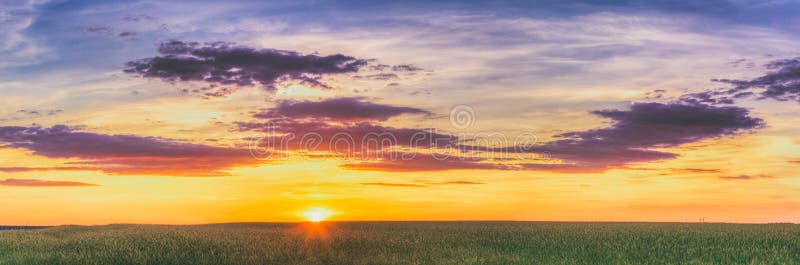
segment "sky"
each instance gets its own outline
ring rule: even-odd
[[[309,209],[326,212],[330,220],[462,220],[744,222],[749,223],[800,222],[800,149],[800,67],[799,2],[779,0],[647,1],[335,1],[79,1],[13,0],[0,3],[0,224],[26,225],[137,223],[177,224],[304,221]]]

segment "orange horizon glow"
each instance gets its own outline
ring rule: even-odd
[[[335,213],[331,210],[326,208],[320,207],[313,207],[307,209],[303,212],[301,214],[302,216],[308,220],[308,221],[317,223],[326,220]]]

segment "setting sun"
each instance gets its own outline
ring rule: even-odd
[[[325,220],[333,214],[333,213],[334,212],[329,209],[324,208],[320,207],[315,207],[305,210],[302,214],[302,216],[306,218],[308,221],[313,222],[320,222]]]

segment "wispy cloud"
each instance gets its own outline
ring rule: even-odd
[[[29,1],[11,1],[0,3],[0,55],[3,59],[0,63],[0,68],[7,67],[23,66],[33,64],[39,61],[48,50],[37,41],[26,33],[26,32],[36,20],[39,15],[37,7],[48,1]]]
[[[375,182],[369,182],[367,183],[359,183],[362,185],[376,186],[397,187],[403,187],[416,188],[429,187],[426,185],[415,184],[399,183],[395,183]]]
[[[358,183],[362,185],[377,186],[396,187],[415,188],[419,188],[430,187],[436,185],[440,186],[449,185],[482,185],[486,183],[479,182],[459,180],[454,181],[432,182],[423,182],[424,184],[399,183],[377,182],[372,182]]]
[[[11,178],[11,179],[0,180],[0,186],[6,186],[29,187],[81,187],[98,186],[95,184],[88,183],[69,181],[53,181],[47,180],[25,179],[15,179]]]
[[[736,176],[721,176],[718,178],[725,180],[750,180],[760,178],[773,178],[773,176],[767,175],[759,175],[755,176],[751,175],[740,175]]]
[[[498,170],[515,169],[514,165],[508,165],[486,160],[488,159],[455,156],[451,155],[418,153],[401,153],[398,159],[370,160],[342,164],[341,167],[349,169],[358,170],[393,172],[443,171],[450,170],[490,170],[488,169]]]
[[[457,180],[455,181],[433,182],[429,183],[435,185],[480,185],[487,184],[482,182],[468,181],[461,180]]]
[[[364,98],[352,97],[344,97],[342,98],[333,98],[320,101],[281,101],[274,107],[253,116],[257,118],[276,118],[280,117],[297,118],[312,118],[320,120],[331,119],[341,121],[354,121],[371,120],[384,121],[392,117],[405,114],[418,114],[431,115],[432,113],[422,109],[373,103],[368,101]]]
[[[40,127],[22,127],[12,126],[0,127],[0,148],[18,148],[30,150],[32,154],[52,158],[78,158],[82,161],[70,162],[67,167],[44,168],[6,168],[6,171],[63,170],[97,170],[112,174],[138,175],[215,176],[226,175],[225,170],[236,166],[258,164],[247,149],[239,149],[195,144],[160,138],[129,135],[110,135],[79,131],[73,127],[59,125],[48,128]]]

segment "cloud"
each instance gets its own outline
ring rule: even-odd
[[[758,100],[771,99],[779,101],[793,101],[800,102],[800,58],[794,58],[790,59],[786,59],[774,60],[764,66],[770,71],[756,78],[748,80],[728,79],[711,79],[711,81],[728,84],[733,87],[727,88],[723,88],[688,94],[682,96],[678,99],[683,102],[692,103],[719,104],[733,104],[735,99],[750,98],[754,98]]]
[[[373,182],[369,182],[371,183],[360,183],[358,184],[365,185],[378,186],[397,187],[409,187],[416,188],[429,187],[426,185],[413,184],[395,183]]]
[[[119,31],[109,26],[90,26],[83,29],[83,30],[87,35],[94,36],[98,36],[113,37],[125,40],[136,40],[140,33],[133,31],[129,31],[121,30]]]
[[[441,154],[437,155],[421,153],[404,153],[399,155],[397,159],[388,159],[376,161],[363,161],[343,164],[341,167],[354,170],[361,170],[391,172],[407,172],[430,171],[465,170],[480,170],[493,169],[498,170],[515,169],[511,166],[492,162],[485,159],[462,157]]]
[[[772,178],[772,176],[768,175],[760,175],[756,176],[746,175],[739,175],[737,176],[722,176],[718,177],[721,179],[728,180],[749,180],[759,178]]]
[[[268,148],[279,148],[290,151],[332,152],[340,154],[342,150],[350,156],[358,156],[364,158],[374,158],[376,152],[397,147],[429,148],[453,145],[457,140],[456,136],[439,133],[431,129],[399,128],[381,125],[380,122],[399,115],[410,114],[433,115],[429,112],[421,109],[372,103],[362,98],[335,98],[319,101],[281,101],[274,107],[252,115],[253,117],[264,122],[237,122],[240,131],[258,131],[266,134],[257,145]]]
[[[479,185],[486,184],[481,182],[467,181],[460,180],[458,181],[447,181],[443,182],[431,183],[429,184],[440,185]]]
[[[782,101],[795,101],[800,102],[800,58],[794,58],[792,59],[783,59],[773,61],[764,66],[771,71],[759,77],[749,80],[713,79],[715,81],[735,85],[732,89],[725,91],[725,94],[732,95],[736,97],[744,97],[756,95],[758,99],[772,99]]]
[[[425,70],[423,69],[414,65],[406,64],[402,65],[395,65],[391,67],[392,71],[403,72],[413,72]]]
[[[129,39],[135,39],[138,35],[138,33],[137,32],[127,31],[123,31],[116,35],[119,37]]]
[[[4,1],[0,3],[0,58],[4,58],[0,63],[0,68],[23,66],[39,63],[50,50],[41,46],[34,37],[29,36],[27,32],[37,20],[40,14],[39,7],[45,1]]]
[[[598,110],[591,113],[611,120],[611,127],[566,133],[555,136],[560,139],[537,145],[492,147],[432,130],[387,127],[376,123],[397,115],[411,113],[429,113],[423,110],[370,103],[360,98],[340,98],[315,102],[281,102],[275,107],[254,115],[257,119],[268,119],[266,123],[243,122],[238,124],[242,131],[254,130],[277,135],[265,138],[259,146],[275,148],[279,142],[283,149],[293,151],[314,151],[344,154],[357,160],[340,165],[347,169],[398,172],[455,170],[462,169],[533,170],[572,173],[598,172],[639,162],[647,162],[676,158],[678,154],[652,149],[672,147],[708,139],[734,135],[763,126],[763,120],[749,116],[748,109],[730,106],[725,107],[702,104],[674,103],[635,103],[627,110]],[[545,153],[555,159],[542,160],[535,157],[520,156],[515,159],[499,159],[491,154],[505,154],[509,153]],[[371,146],[364,139],[376,140]],[[303,150],[310,145],[314,146],[313,150]],[[286,135],[291,135],[290,141],[286,141]]]
[[[677,157],[678,154],[649,150],[655,148],[673,147],[706,139],[734,135],[742,131],[756,129],[763,126],[763,120],[751,117],[746,109],[738,107],[722,107],[699,104],[688,104],[636,103],[628,110],[599,110],[591,113],[613,120],[612,127],[565,133],[558,136],[566,139],[549,142],[534,150],[550,152],[553,157],[565,160],[577,168],[602,170],[635,162],[646,162]],[[529,165],[534,168],[539,167],[545,169],[570,169],[551,165]]]
[[[730,180],[747,180],[752,179],[752,177],[748,175],[740,175],[738,176],[722,176],[718,177],[721,179]]]
[[[760,119],[751,117],[746,109],[738,107],[720,107],[696,104],[695,105],[651,103],[634,103],[629,110],[605,110],[593,111],[592,113],[612,120],[615,124],[608,128],[561,134],[561,136],[576,139],[580,142],[595,142],[600,141],[618,144],[631,147],[668,147],[696,141],[707,138],[734,134],[743,129],[752,129],[760,127],[764,122]],[[573,141],[567,140],[567,144]]]
[[[706,139],[735,135],[744,131],[760,128],[764,125],[762,119],[750,117],[747,109],[736,107],[723,107],[701,104],[671,103],[634,103],[629,110],[595,110],[591,113],[611,120],[613,125],[604,128],[565,133],[555,136],[562,139],[529,146],[488,147],[461,144],[457,148],[463,151],[473,151],[499,153],[536,153],[545,154],[564,163],[557,163],[527,160],[522,160],[508,168],[576,173],[601,172],[612,168],[625,166],[632,163],[653,161],[676,158],[678,154],[653,150],[657,148],[673,147]]]
[[[383,64],[370,64],[369,69],[377,71],[384,71],[388,69],[389,70],[396,72],[416,72],[426,70],[424,69],[412,64],[391,65]]]
[[[371,103],[362,98],[335,98],[321,101],[283,101],[273,108],[254,114],[254,118],[265,120],[265,122],[240,122],[236,123],[241,131],[257,131],[265,133],[264,138],[256,139],[255,146],[266,149],[264,153],[271,155],[295,152],[316,157],[321,156],[352,159],[352,163],[343,164],[342,167],[359,170],[392,171],[416,171],[445,170],[459,168],[489,168],[493,165],[475,163],[471,161],[459,161],[451,159],[437,160],[430,154],[418,153],[418,151],[439,148],[450,148],[456,144],[458,137],[437,132],[433,129],[399,128],[381,125],[380,122],[399,115],[408,114],[418,114],[433,115],[429,112],[421,109]]]
[[[311,153],[324,152],[332,156],[365,159],[375,159],[383,156],[400,154],[392,149],[401,147],[413,149],[430,149],[439,146],[443,147],[451,146],[458,141],[457,136],[438,133],[434,130],[390,127],[368,122],[348,123],[344,124],[335,122],[315,121],[301,121],[289,119],[273,119],[266,123],[237,123],[241,131],[257,131],[265,133],[264,137],[258,140],[255,145],[268,149],[273,149]]]
[[[384,81],[398,78],[398,74],[388,73],[382,73],[380,74],[375,74],[363,76],[354,76],[354,78],[358,79],[362,79],[378,80],[382,80]]]
[[[720,173],[723,171],[719,169],[711,169],[691,168],[675,168],[677,169],[672,169],[673,172],[677,172],[696,173]]]
[[[152,20],[156,20],[156,18],[152,16],[145,14],[139,14],[135,15],[128,15],[123,17],[123,19],[128,21],[135,22],[145,21]]]
[[[635,0],[614,0],[608,1],[586,0],[571,0],[567,1],[555,0],[542,0],[533,2],[521,1],[498,1],[501,3],[512,4],[517,8],[527,7],[554,12],[570,14],[579,14],[599,12],[622,11],[631,11],[642,10],[669,13],[686,13],[708,15],[716,16],[729,15],[737,12],[741,9],[743,4],[737,2],[726,0],[713,0],[701,1],[687,0],[665,1]]]
[[[25,120],[30,119],[34,119],[46,116],[52,116],[60,114],[64,112],[63,110],[59,109],[39,110],[33,109],[27,110],[29,109],[20,109],[8,116],[0,118],[0,122],[7,121]]]
[[[384,121],[392,117],[405,114],[419,114],[432,115],[428,111],[416,108],[396,106],[372,103],[367,101],[363,98],[353,97],[347,97],[343,98],[335,98],[319,101],[280,101],[277,106],[255,115],[256,118],[271,118],[278,117],[301,118],[323,118],[346,121],[354,121],[371,120]]]
[[[65,181],[51,181],[47,180],[25,179],[15,179],[11,178],[11,179],[0,180],[0,186],[6,186],[29,187],[77,187],[98,186],[95,184],[85,183],[81,182]]]
[[[195,144],[160,138],[129,135],[110,135],[79,131],[75,128],[62,125],[57,125],[49,128],[37,127],[22,127],[12,126],[0,127],[0,148],[17,148],[26,149],[37,155],[52,158],[77,158],[81,161],[69,162],[66,167],[44,168],[28,168],[28,170],[96,170],[111,174],[138,175],[204,176],[217,176],[226,175],[224,170],[237,166],[249,165],[258,163],[250,154],[249,150]],[[18,171],[26,168],[17,168]]]
[[[687,104],[711,104],[715,105],[722,104],[734,104],[734,100],[729,97],[725,96],[719,96],[720,93],[717,93],[713,91],[702,91],[704,92],[689,93],[682,95],[678,99],[678,101]],[[741,98],[738,95],[733,98]]]
[[[60,167],[0,167],[0,172],[13,173],[25,172],[46,171],[95,171],[95,170],[99,171],[99,169],[91,169],[84,167],[78,167],[62,166]]]
[[[150,78],[157,78],[167,81],[201,81],[217,85],[242,86],[249,86],[260,85],[269,91],[274,91],[276,83],[287,80],[294,80],[309,84],[317,87],[330,88],[319,80],[323,75],[356,72],[368,63],[367,61],[340,54],[321,56],[313,54],[305,55],[292,51],[286,51],[270,49],[257,49],[224,42],[203,43],[172,40],[160,44],[158,52],[162,55],[128,62],[125,72],[139,75]]]
[[[92,27],[87,27],[83,30],[87,33],[94,34],[108,35],[112,35],[114,31],[110,28],[106,26],[90,26]]]
[[[425,182],[426,185],[420,184],[398,183],[375,182],[361,183],[358,184],[365,185],[377,186],[398,187],[407,187],[416,188],[431,187],[428,185],[481,185],[486,183],[479,182],[467,181],[447,181],[443,182]]]

